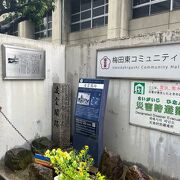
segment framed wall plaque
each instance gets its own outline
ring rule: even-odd
[[[2,66],[3,78],[4,80],[15,79],[19,80],[23,79],[34,80],[32,79],[41,80],[45,79],[45,51],[43,50],[35,49],[31,49],[17,46],[13,45],[3,44],[2,47]]]
[[[161,45],[149,46],[128,47],[116,49],[106,49],[97,51],[97,77],[116,78],[142,79],[165,80],[180,80],[180,44],[176,43],[172,44],[165,44]]]

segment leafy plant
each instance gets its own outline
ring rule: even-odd
[[[90,147],[86,146],[84,148],[77,153],[75,150],[73,150],[68,153],[67,151],[62,151],[59,147],[57,150],[53,149],[52,151],[48,150],[46,151],[45,156],[49,157],[52,165],[55,170],[55,171],[58,176],[59,180],[91,180],[89,179],[98,180],[103,180],[107,179],[99,172],[94,176],[91,176],[89,172],[90,167],[93,165],[93,157],[92,159],[88,153]]]
[[[4,33],[6,32],[15,25],[16,25],[21,22],[27,20],[29,20],[36,24],[39,24],[42,20],[45,15],[49,12],[53,11],[55,8],[55,1],[57,0],[0,0],[0,19],[1,17],[0,24],[0,33]]]

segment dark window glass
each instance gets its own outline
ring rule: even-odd
[[[99,6],[104,5],[104,0],[93,0],[93,7],[95,7]]]
[[[80,24],[79,23],[77,24],[71,25],[71,32],[80,31]]]
[[[81,13],[81,20],[86,19],[91,17],[91,10],[84,12]]]
[[[105,16],[105,24],[108,24],[108,16]]]
[[[149,0],[134,0],[133,3],[134,6],[142,4],[149,2],[151,1]]]
[[[80,20],[80,14],[75,14],[77,15],[73,15],[71,18],[71,22],[73,22],[71,23],[76,22]]]
[[[36,39],[38,39],[39,35],[37,34],[35,34],[34,37]]]
[[[180,0],[174,0],[173,7],[174,10],[179,9],[180,9]]]
[[[48,37],[51,37],[52,35],[52,30],[49,30],[48,33]]]
[[[163,2],[152,4],[151,7],[151,14],[153,14],[165,11],[169,11],[170,9],[170,0],[168,0]]]
[[[93,17],[94,17],[104,14],[104,6],[99,8],[93,9]]]
[[[149,15],[149,6],[144,6],[142,7],[133,9],[133,18],[135,18],[147,16]]]
[[[48,21],[52,21],[52,13],[49,13],[47,17],[47,21],[50,22]]]
[[[46,37],[46,33],[43,32],[35,34],[35,39],[40,39]]]
[[[45,29],[45,25],[43,24],[39,24],[41,25],[37,25],[35,28],[35,32],[41,31]]]
[[[52,29],[52,22],[51,22],[49,23],[48,24],[48,29]]]
[[[40,29],[37,25],[35,28],[35,32],[38,31],[40,31]]]
[[[104,24],[104,17],[100,17],[102,18],[93,19],[93,27],[103,26]]]
[[[91,0],[81,0],[81,10],[83,10],[81,11],[86,10],[91,8]]]
[[[92,26],[94,27],[103,26],[108,23],[108,16],[107,18],[108,10],[108,4],[109,0],[70,0],[71,2],[71,30],[72,32],[79,31],[85,29],[92,28]]]
[[[108,13],[108,5],[106,5],[105,8],[105,13]]]
[[[40,26],[40,30],[44,30],[46,28],[44,24],[41,24]]]
[[[18,35],[18,25],[14,25],[7,33],[9,35],[19,36]]]
[[[74,14],[80,12],[80,0],[71,0],[71,13]]]
[[[81,24],[81,30],[91,28],[91,21],[87,21],[82,23]]]

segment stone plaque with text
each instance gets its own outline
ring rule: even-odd
[[[71,89],[69,84],[59,83],[54,83],[53,86],[53,99],[52,106],[53,104],[52,111],[53,115],[52,130],[52,138],[55,143],[62,148],[65,148],[70,146],[70,126],[71,108]]]

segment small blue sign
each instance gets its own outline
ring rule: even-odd
[[[79,81],[79,85],[77,95],[76,105],[75,112],[75,130],[73,140],[73,145],[76,150],[78,150],[82,149],[84,145],[88,145],[90,150],[89,154],[91,154],[95,161],[95,165],[98,166],[100,162],[104,147],[103,144],[103,126],[105,110],[106,106],[107,94],[108,90],[109,80],[91,79],[80,79]]]

